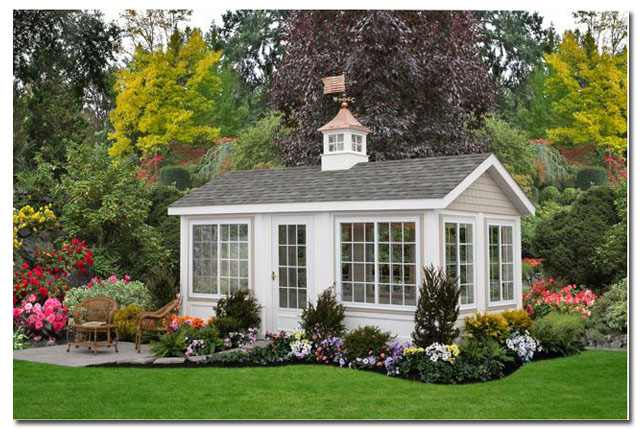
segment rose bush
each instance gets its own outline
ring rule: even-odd
[[[22,327],[26,330],[27,336],[31,338],[34,342],[38,342],[43,339],[46,339],[48,343],[54,343],[57,337],[63,332],[67,322],[67,308],[56,298],[48,298],[42,306],[38,301],[35,294],[31,294],[27,299],[23,300],[21,306],[13,308],[13,315],[14,331]]]

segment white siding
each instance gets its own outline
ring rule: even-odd
[[[519,211],[502,190],[488,172],[482,175],[449,205],[448,209],[509,215],[519,215]]]

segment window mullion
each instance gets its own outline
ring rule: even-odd
[[[379,306],[379,254],[378,249],[379,245],[378,240],[379,235],[378,228],[379,222],[374,222],[374,241],[373,239],[374,247],[374,275],[375,297],[375,304]]]

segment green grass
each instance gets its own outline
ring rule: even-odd
[[[298,365],[263,368],[195,368],[173,369],[117,368],[68,368],[14,360],[14,419],[172,419],[213,418],[232,419],[255,418],[278,419],[412,419],[416,418],[471,419],[499,418],[504,419],[627,419],[627,353],[617,351],[587,351],[575,356],[535,362],[526,366],[504,379],[492,382],[463,385],[434,385],[393,378],[369,372],[314,365]]]

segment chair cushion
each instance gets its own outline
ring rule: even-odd
[[[106,325],[106,322],[97,321],[94,321],[90,322],[86,322],[81,325],[81,326],[86,327],[96,327],[104,325]]]

